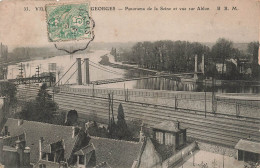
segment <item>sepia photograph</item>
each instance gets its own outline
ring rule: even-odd
[[[0,168],[260,168],[260,32],[260,0],[254,0],[84,0],[0,0]]]

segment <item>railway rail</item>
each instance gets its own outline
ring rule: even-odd
[[[173,120],[178,119],[184,126],[189,128],[188,131],[188,135],[201,140],[206,141],[210,141],[214,143],[219,143],[223,145],[234,146],[239,139],[244,138],[248,138],[249,134],[253,140],[259,141],[260,137],[259,131],[260,120],[248,117],[236,118],[235,116],[229,115],[227,117],[223,117],[223,115],[214,115],[204,118],[203,113],[198,111],[186,110],[180,109],[176,110],[173,108],[158,106],[155,109],[153,105],[147,105],[143,106],[142,103],[139,104],[135,102],[125,102],[121,100],[114,100],[114,110],[116,116],[117,107],[119,103],[123,103],[123,106],[125,110],[125,115],[128,120],[134,120],[143,119],[145,123],[151,126],[154,124],[159,123],[166,120]],[[78,112],[80,117],[84,117],[84,115],[95,115],[104,119],[108,118],[108,102],[103,98],[91,97],[84,95],[75,94],[67,93],[60,93],[56,96],[55,100],[59,103],[61,108],[68,110],[75,108]]]

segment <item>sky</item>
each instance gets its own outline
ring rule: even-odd
[[[168,40],[183,40],[203,42],[215,42],[218,38],[223,37],[236,42],[247,42],[256,41],[260,38],[259,33],[260,10],[259,5],[255,0],[161,0],[144,0],[138,1],[132,0],[124,1],[110,0],[104,1],[100,0],[90,1],[90,7],[115,7],[115,11],[92,11],[92,16],[95,22],[96,26],[94,30],[95,34],[95,42],[130,42],[145,41]],[[47,4],[54,3],[70,3],[64,0],[55,1],[29,0],[2,0],[0,3],[0,42],[12,47],[21,46],[38,46],[52,44],[48,42],[47,33],[46,15],[45,11],[36,11],[34,7],[43,7]],[[133,11],[125,10],[125,7],[132,8],[145,8],[145,11]],[[210,9],[207,11],[197,10],[198,7],[205,7]],[[159,7],[165,7],[172,8],[168,11],[162,11]],[[24,7],[28,7],[31,11],[24,11]],[[229,11],[224,11],[225,6],[229,7]],[[234,6],[239,10],[230,10]],[[181,11],[180,8],[186,8],[186,11]],[[192,12],[188,8],[196,8]],[[160,10],[153,10],[155,6]],[[222,10],[217,10],[218,5]],[[148,11],[149,6],[153,9]],[[171,10],[176,7],[178,10]]]

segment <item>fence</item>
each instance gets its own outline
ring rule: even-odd
[[[162,168],[166,168],[171,167],[171,166],[176,164],[178,162],[182,160],[185,156],[189,155],[191,151],[194,151],[197,145],[196,146],[196,142],[194,142],[190,144],[184,148],[179,151],[171,157],[165,160],[162,164]]]
[[[91,96],[96,97],[100,97],[107,98],[108,93],[113,93],[115,99],[118,99],[128,101],[139,102],[144,104],[148,104],[161,105],[176,108],[190,110],[206,111],[207,112],[216,113],[229,114],[238,116],[253,117],[260,118],[260,101],[252,101],[248,100],[236,99],[220,97],[214,95],[210,92],[196,92],[174,91],[155,90],[133,89],[127,89],[95,88],[94,86],[87,88],[73,88],[64,86],[59,89],[60,92],[66,92]]]

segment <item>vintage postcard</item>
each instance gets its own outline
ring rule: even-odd
[[[256,0],[129,0],[122,1],[118,0],[0,0],[0,167],[7,168],[213,168],[260,168],[260,62],[259,49],[260,1]]]

